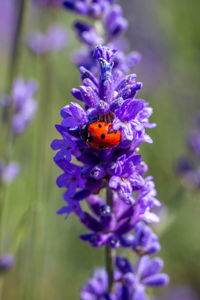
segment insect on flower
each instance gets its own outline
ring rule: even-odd
[[[119,130],[114,130],[113,126],[111,123],[101,122],[95,122],[90,124],[84,125],[81,129],[81,135],[82,137],[85,141],[88,146],[95,149],[101,149],[105,150],[107,149],[111,149],[115,147],[119,144],[121,139],[121,135]]]

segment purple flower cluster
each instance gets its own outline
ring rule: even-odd
[[[156,300],[193,300],[199,300],[199,298],[197,294],[195,292],[190,286],[184,285],[176,285],[178,286],[173,286],[167,289],[168,290],[164,292],[166,293],[163,293],[159,296],[152,299]]]
[[[85,21],[78,21],[74,22],[74,28],[80,41],[85,45],[82,48],[74,53],[72,59],[79,67],[82,66],[96,73],[98,69],[96,61],[93,55],[94,49],[98,44],[104,44],[110,47],[118,50],[113,60],[114,62],[114,67],[119,69],[126,73],[128,72],[140,61],[141,57],[139,53],[135,51],[130,52],[127,56],[124,52],[128,47],[128,41],[119,37],[128,29],[128,21],[123,16],[123,12],[121,6],[116,4],[112,5],[115,1],[108,0],[90,1],[69,0],[62,3],[67,9],[72,10],[79,14],[89,16],[89,17],[101,19],[101,24],[95,22],[93,26]]]
[[[53,24],[46,30],[48,31],[44,34],[40,32],[34,32],[29,34],[27,41],[27,45],[30,50],[34,53],[38,55],[42,55],[46,54],[50,52],[57,52],[61,50],[67,46],[67,33],[66,29],[62,26],[58,24]]]
[[[11,99],[14,111],[12,123],[13,132],[17,134],[24,132],[24,131],[27,127],[33,118],[37,109],[37,103],[34,98],[37,90],[37,85],[36,81],[31,79],[26,82],[21,78],[17,78],[14,82]]]
[[[148,298],[146,294],[146,288],[151,287],[159,287],[167,284],[169,280],[167,275],[160,272],[163,267],[163,262],[160,258],[156,257],[150,260],[148,256],[144,254],[144,256],[138,258],[133,268],[129,261],[129,260],[120,256],[117,256],[115,262],[115,273],[114,271],[115,293],[108,293],[108,276],[106,271],[102,268],[97,268],[94,272],[92,278],[88,280],[82,288],[80,296],[82,300],[87,300],[91,299],[96,300],[104,299],[115,300],[147,300]]]
[[[94,276],[84,287],[81,293],[81,299],[129,299],[140,300],[147,299],[145,290],[147,286],[160,286],[168,283],[168,276],[164,274],[158,274],[163,265],[162,260],[156,258],[151,261],[149,255],[157,253],[161,248],[157,237],[145,223],[159,222],[159,218],[152,209],[161,205],[158,199],[153,178],[149,176],[145,177],[148,167],[142,160],[139,151],[140,144],[144,142],[152,143],[150,136],[146,133],[146,129],[152,128],[157,124],[148,122],[153,110],[143,99],[136,98],[138,92],[142,87],[142,83],[136,81],[136,74],[127,75],[119,68],[115,67],[115,60],[116,50],[102,46],[96,46],[94,53],[94,57],[99,64],[99,76],[97,77],[90,71],[84,67],[80,68],[82,84],[78,89],[72,89],[72,95],[84,104],[84,109],[78,104],[73,102],[61,109],[62,120],[60,125],[56,125],[56,128],[61,135],[61,139],[57,139],[52,142],[52,148],[57,151],[53,159],[63,172],[57,179],[58,187],[66,189],[62,197],[66,204],[59,210],[57,214],[65,214],[67,218],[72,211],[89,231],[81,235],[81,240],[88,243],[93,247],[107,246],[111,249],[120,247],[129,248],[139,256],[138,260],[133,268],[126,258],[115,257],[114,283],[116,287],[112,295],[108,290],[108,274],[102,270],[95,271]],[[114,132],[120,132],[120,143],[113,147],[106,149],[89,147],[87,142],[89,138],[87,128],[92,122],[102,122],[111,124]],[[105,190],[111,194],[111,203],[106,202],[97,195]],[[88,206],[87,210],[82,205],[85,199]],[[78,164],[71,162],[74,156]],[[100,123],[99,130],[103,130]],[[105,133],[101,138],[105,139]]]
[[[184,186],[190,189],[200,189],[200,165],[198,168],[198,166],[200,159],[200,112],[197,116],[195,126],[188,136],[187,145],[190,152],[188,156],[189,157],[181,157],[178,161],[176,167],[176,169],[180,175],[183,186]]]
[[[14,82],[12,90],[11,95],[4,95],[2,98],[0,103],[2,107],[2,113],[1,118],[3,123],[12,123],[8,127],[12,129],[10,133],[12,136],[16,136],[24,132],[27,127],[33,118],[37,109],[37,103],[35,100],[35,96],[37,89],[37,85],[36,81],[31,79],[26,82],[21,78],[17,78]],[[20,170],[18,163],[12,162],[6,164],[0,161],[0,184],[9,184],[15,179],[18,174]],[[10,111],[12,113],[12,117],[11,115]]]

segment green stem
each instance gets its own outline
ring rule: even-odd
[[[5,89],[6,94],[10,95],[14,79],[18,72],[19,60],[22,48],[23,34],[25,32],[26,22],[29,12],[29,4],[30,0],[17,0],[17,13],[15,25],[15,29],[14,38],[12,42],[11,52],[10,56]],[[13,105],[12,101],[3,113],[3,108],[0,109],[2,110],[1,115],[5,114],[7,119],[3,120],[0,115],[0,127],[2,127],[3,142],[1,148],[1,157],[3,157],[5,161],[9,161],[12,155],[13,150],[14,138],[12,128]]]
[[[26,25],[26,21],[28,17],[29,7],[29,0],[18,0],[18,12],[16,20],[16,26],[13,43],[12,44],[11,55],[10,62],[8,70],[6,92],[9,93],[12,86],[13,80],[18,70],[18,65],[20,53],[21,44],[23,39],[23,29]]]
[[[109,292],[111,292],[113,288],[113,280],[114,266],[115,250],[108,246],[105,246],[105,260],[106,268],[108,276],[108,288]],[[106,202],[111,208],[112,211],[113,203],[113,195],[112,190],[109,189],[109,187],[107,187],[106,192]]]

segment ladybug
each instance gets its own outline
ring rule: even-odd
[[[96,122],[83,126],[81,130],[81,135],[85,141],[88,146],[95,149],[103,149],[101,150],[111,149],[115,147],[119,144],[121,139],[121,135],[119,130],[114,130],[113,126],[111,123],[99,122]]]

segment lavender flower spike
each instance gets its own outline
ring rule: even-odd
[[[81,240],[94,247],[106,247],[109,259],[108,273],[101,269],[96,270],[92,278],[84,286],[81,292],[81,299],[108,300],[147,300],[146,288],[165,285],[169,282],[168,275],[159,273],[163,265],[163,261],[157,257],[150,261],[149,255],[156,253],[160,250],[160,245],[157,237],[145,223],[159,222],[159,218],[152,210],[154,206],[160,206],[153,178],[144,174],[149,170],[138,151],[138,146],[144,142],[152,143],[153,142],[146,132],[146,128],[152,129],[156,124],[148,122],[153,110],[145,100],[136,97],[142,87],[142,83],[136,81],[136,74],[126,75],[114,65],[117,51],[104,46],[99,45],[95,48],[94,56],[99,66],[98,76],[84,67],[80,68],[82,84],[79,88],[72,89],[72,96],[84,104],[84,108],[77,103],[73,102],[61,109],[62,122],[55,127],[61,135],[61,139],[55,139],[50,146],[58,153],[54,157],[54,161],[63,172],[57,179],[57,186],[65,189],[63,197],[66,204],[59,210],[57,214],[65,214],[67,219],[70,213],[74,213],[87,230],[81,236]],[[114,257],[112,250],[120,247],[129,248],[137,254],[138,260],[133,268],[126,258]],[[84,27],[80,23],[78,29],[82,39],[89,38],[82,33],[91,31],[89,27]],[[102,190],[106,190],[107,200],[103,200],[98,195]],[[87,203],[87,210],[83,202]],[[107,144],[102,143],[107,139]],[[116,15],[121,13],[116,11]]]

